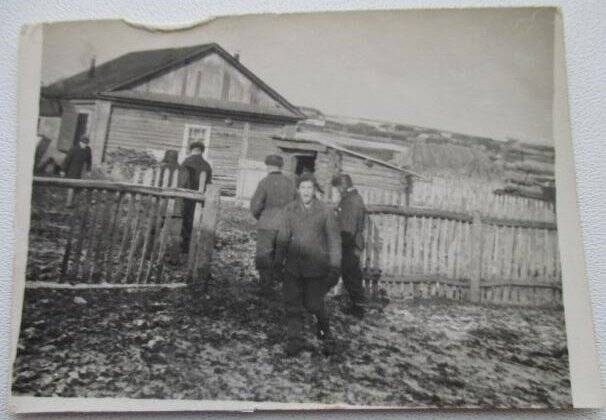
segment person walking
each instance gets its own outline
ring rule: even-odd
[[[329,325],[329,318],[324,305],[324,298],[329,289],[338,280],[341,261],[341,243],[333,210],[315,198],[317,182],[312,174],[303,174],[297,180],[298,198],[285,207],[281,228],[278,233],[276,256],[277,270],[284,272],[282,290],[286,318],[287,338],[285,353],[290,357],[298,355],[305,347],[302,333],[303,327],[302,320],[305,308],[316,317],[317,324],[317,333],[323,344],[325,354],[330,354],[335,348]]]
[[[205,150],[205,145],[201,142],[194,142],[189,145],[190,153],[180,166],[178,184],[180,188],[195,190],[199,190],[199,181],[201,173],[205,172],[206,176],[205,185],[212,183],[212,169],[209,163],[204,159],[203,154]],[[183,218],[181,232],[181,249],[182,253],[188,253],[190,245],[196,201],[185,199],[183,201],[182,214]]]
[[[89,172],[91,171],[92,161],[92,153],[89,144],[89,137],[84,136],[70,148],[63,162],[62,169],[64,178],[81,179],[84,171]],[[69,208],[73,207],[74,193],[74,189],[69,187],[67,198],[67,207]]]
[[[296,198],[295,184],[293,180],[282,173],[284,162],[280,155],[272,154],[265,158],[267,176],[260,181],[250,202],[250,210],[253,216],[257,221],[257,231],[255,265],[259,274],[260,292],[264,295],[271,291],[278,279],[273,271],[277,234],[281,223],[282,209]]]
[[[360,265],[360,255],[364,248],[364,229],[366,210],[362,197],[354,187],[351,177],[347,174],[341,174],[333,178],[332,185],[339,191],[340,201],[336,209],[337,219],[341,237],[342,251],[341,269],[343,284],[350,298],[351,305],[347,312],[358,318],[363,318],[366,299],[362,282],[363,277]]]

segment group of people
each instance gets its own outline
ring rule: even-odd
[[[364,236],[365,206],[362,198],[354,187],[350,175],[341,174],[333,178],[332,185],[339,191],[340,201],[335,209],[316,198],[319,186],[313,174],[306,171],[294,180],[282,173],[283,159],[278,155],[268,155],[265,160],[268,174],[259,184],[251,200],[250,207],[252,214],[257,220],[257,246],[255,262],[259,273],[261,293],[269,293],[278,283],[282,283],[282,297],[285,308],[287,335],[285,353],[292,358],[307,347],[303,337],[303,317],[305,309],[315,316],[317,337],[322,340],[325,353],[332,353],[335,344],[330,328],[329,317],[324,304],[326,293],[337,284],[340,276],[352,302],[346,311],[360,319],[364,316],[365,297],[359,256],[364,247]]]
[[[340,200],[335,209],[317,198],[318,191],[322,191],[312,172],[304,172],[294,180],[282,172],[284,162],[282,156],[273,154],[266,157],[267,176],[260,181],[250,203],[250,209],[257,222],[257,244],[255,262],[259,275],[260,291],[262,295],[271,296],[278,285],[282,284],[282,297],[285,308],[287,332],[287,339],[285,351],[288,356],[295,356],[305,348],[302,319],[305,309],[315,316],[317,337],[323,341],[325,352],[330,353],[335,346],[324,301],[326,294],[337,284],[340,276],[349,295],[351,304],[347,309],[348,313],[360,319],[364,317],[365,297],[359,256],[364,247],[365,206],[362,198],[354,187],[350,175],[341,174],[333,178],[332,185],[339,192]],[[207,184],[212,182],[212,168],[203,156],[205,148],[204,143],[196,142],[189,145],[189,155],[179,166],[179,187],[197,190],[201,173],[205,172]],[[71,178],[80,178],[84,169],[90,171],[91,153],[87,138],[82,138],[68,153],[63,165],[64,175]],[[188,252],[192,229],[195,206],[195,201],[184,200],[182,213],[183,221],[181,232],[182,240],[182,252]],[[72,206],[73,192],[69,192],[68,205]]]

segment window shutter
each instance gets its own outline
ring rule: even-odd
[[[60,151],[67,152],[73,145],[76,127],[77,125],[78,115],[73,107],[69,107],[65,106],[62,115],[60,128],[57,146]]]

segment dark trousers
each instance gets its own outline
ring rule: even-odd
[[[273,271],[276,245],[278,230],[264,229],[258,229],[257,233],[257,237],[255,261],[255,265],[259,273],[261,285],[265,287],[274,283],[274,275]]]
[[[366,300],[363,285],[363,275],[360,266],[360,260],[355,251],[355,244],[347,234],[342,234],[342,263],[341,272],[344,286],[347,291],[354,306],[363,304]]]
[[[193,222],[195,210],[195,206],[196,202],[189,200],[183,200],[183,204],[182,213],[183,217],[181,233],[182,241],[181,245],[181,249],[183,253],[187,253],[189,250],[193,227]]]
[[[286,271],[283,281],[282,291],[285,308],[287,335],[287,341],[302,341],[303,325],[303,317],[305,309],[315,316],[318,323],[318,327],[328,333],[329,320],[324,303],[324,298],[327,291],[325,276],[319,277],[305,278]]]

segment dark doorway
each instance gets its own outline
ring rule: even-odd
[[[298,176],[304,172],[308,172],[315,173],[315,163],[316,157],[312,155],[312,156],[306,155],[308,156],[295,156],[295,163],[296,161],[295,170],[295,174]]]
[[[76,128],[74,136],[73,144],[75,144],[79,142],[82,137],[86,134],[87,130],[88,123],[88,119],[89,115],[86,113],[79,113],[77,117]]]

